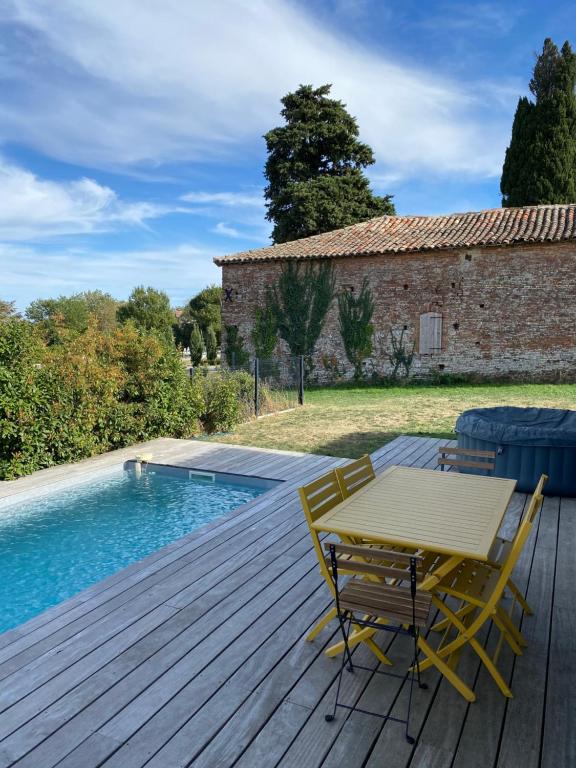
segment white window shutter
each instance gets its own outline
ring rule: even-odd
[[[442,317],[441,313],[429,312],[420,315],[419,353],[422,355],[440,353],[442,346]]]

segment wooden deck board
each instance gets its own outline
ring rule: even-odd
[[[463,655],[460,671],[475,687],[479,701],[468,706],[433,669],[425,674],[430,690],[416,693],[412,729],[420,738],[414,749],[403,740],[403,726],[355,713],[325,724],[324,715],[331,707],[339,662],[322,654],[337,627],[327,627],[313,643],[305,643],[304,634],[331,603],[316,566],[296,492],[297,486],[344,462],[340,459],[191,441],[161,440],[146,444],[156,461],[183,467],[248,474],[286,481],[268,493],[0,637],[0,768],[15,766],[34,768],[180,768],[256,768],[375,767],[532,768],[576,764],[576,731],[572,594],[575,572],[576,505],[573,500],[547,499],[538,525],[515,573],[538,615],[522,622],[530,646],[518,660],[505,648],[499,664],[511,682],[516,698],[505,702],[473,653]],[[403,716],[408,687],[400,681],[359,671],[344,683],[344,695],[362,706]],[[435,468],[437,448],[448,441],[405,436],[372,454],[377,473],[394,464]],[[81,478],[137,455],[136,447],[69,467],[43,471],[38,481],[54,486],[72,477]],[[410,657],[406,639],[383,636],[400,670]],[[516,526],[526,497],[516,493],[503,526],[509,536]],[[0,489],[0,500],[36,487],[28,477]],[[362,646],[354,657],[374,667],[375,657]]]

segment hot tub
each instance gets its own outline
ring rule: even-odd
[[[496,451],[495,470],[488,472],[481,470],[462,470],[518,480],[517,491],[532,493],[542,472],[550,476],[544,491],[552,495],[576,496],[576,411],[540,408],[495,407],[468,410],[461,414],[456,423],[459,447]]]

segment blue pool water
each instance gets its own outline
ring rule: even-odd
[[[187,472],[167,474],[150,470],[138,478],[130,471],[113,474],[85,485],[67,489],[39,499],[0,509],[0,632],[17,625],[74,594],[227,512],[254,498],[266,490],[266,486],[239,484],[218,480],[209,483],[204,479],[189,479]]]

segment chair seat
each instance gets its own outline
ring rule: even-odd
[[[354,578],[348,581],[340,592],[340,606],[344,609],[394,621],[404,624],[413,625],[412,601],[410,588],[372,582]],[[428,619],[432,598],[430,593],[417,590],[415,601],[415,624],[419,627],[424,627]]]

